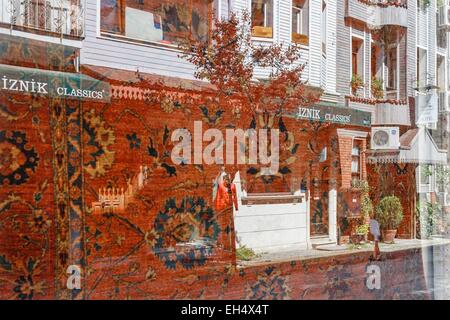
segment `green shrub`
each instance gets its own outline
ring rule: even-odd
[[[361,76],[357,74],[353,74],[352,77],[350,84],[351,86],[352,92],[355,96],[356,94],[358,89],[363,87],[364,85],[364,84],[363,80]]]
[[[371,89],[373,97],[377,99],[383,99],[384,97],[383,80],[375,77],[372,77],[372,82]]]
[[[395,196],[387,196],[382,199],[378,204],[376,208],[376,220],[379,222],[381,229],[388,230],[392,230],[397,229],[401,222],[403,218],[403,210],[400,199]]]
[[[249,261],[258,256],[251,248],[247,248],[246,246],[242,246],[242,247],[236,249],[236,257],[238,260],[245,261]]]
[[[358,235],[367,235],[369,231],[369,225],[367,224],[361,224],[356,227],[355,232]]]

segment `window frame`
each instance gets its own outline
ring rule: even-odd
[[[305,0],[303,6],[301,7],[297,5],[296,0],[292,0],[291,13],[291,42],[307,47],[309,46],[310,30],[310,0]],[[297,30],[293,30],[294,10],[299,10],[296,12],[297,18]],[[307,31],[303,30],[304,18],[304,14],[308,15],[307,24]],[[299,31],[299,27],[301,28]]]
[[[419,164],[416,171],[417,175],[416,176],[416,180],[418,185],[418,189],[419,193],[425,193],[434,192],[436,187],[435,182],[435,166],[431,164]],[[425,183],[423,183],[422,179],[424,172],[424,170],[422,166],[426,166],[424,165],[428,166],[431,173],[428,177],[428,181]]]
[[[391,44],[387,49],[385,53],[385,63],[386,69],[388,73],[385,82],[386,91],[398,91],[399,87],[398,83],[399,79],[398,69],[399,67],[399,50],[398,43],[394,43],[396,44]],[[393,50],[395,53],[395,64],[391,65],[392,63],[392,59],[390,59],[390,55],[389,55]],[[390,85],[391,79],[394,79],[394,85],[392,88]],[[395,72],[391,72],[391,66],[394,71]],[[392,74],[394,74],[395,78],[392,78]]]
[[[272,41],[274,40],[275,12],[275,1],[273,0],[260,0],[263,1],[270,1],[271,6],[272,18],[272,25],[269,27],[265,26],[261,28],[269,28],[271,29],[271,34],[270,36],[266,36],[259,34],[255,34],[253,23],[253,14],[252,10],[253,2],[258,0],[249,0],[250,15],[251,31],[250,29],[252,39],[260,41]],[[266,20],[268,15],[267,16],[266,8],[264,11],[264,20]],[[260,26],[255,26],[258,27],[262,27]],[[265,21],[264,24],[266,24]]]
[[[363,162],[362,154],[363,150],[362,149],[362,144],[364,140],[365,139],[356,137],[352,139],[351,160],[351,171],[352,181],[355,180],[360,180],[362,179],[363,169],[362,171],[363,165],[362,160]],[[356,171],[353,170],[353,164],[357,161],[358,166]],[[358,152],[356,155],[354,152],[355,148],[357,148]]]
[[[97,38],[116,41],[125,43],[133,45],[137,45],[154,48],[163,48],[172,51],[177,52],[181,52],[178,43],[171,43],[155,41],[146,40],[130,37],[116,33],[107,30],[103,30],[101,26],[102,22],[102,0],[98,0],[97,3],[97,22],[96,26],[97,32]],[[208,9],[208,35],[210,35],[212,31],[213,23],[214,5],[213,1],[208,1],[207,5]],[[123,3],[127,0],[119,0],[117,1]],[[123,26],[125,23],[123,20]]]
[[[352,60],[350,61],[351,67],[351,77],[353,77],[353,75],[359,75],[364,82],[365,76],[365,39],[357,35],[353,34],[351,36],[351,44],[350,42],[351,50],[350,59]],[[356,55],[362,55],[361,56],[360,61],[359,61],[362,67],[361,68],[361,73],[358,72],[358,65],[359,67],[358,60],[358,56],[356,57],[357,63],[357,64],[356,68],[357,72],[354,72],[354,67],[353,58],[354,60],[353,41],[356,40],[360,42],[360,45],[359,50],[362,50],[361,54],[360,52],[356,53]]]
[[[322,0],[321,17],[321,41],[322,55],[326,56],[327,52],[327,41],[328,21],[328,4],[326,0]]]
[[[428,48],[423,47],[418,45],[417,47],[416,54],[416,73],[417,87],[420,88],[420,86],[426,86],[428,83],[429,78],[428,76],[429,72],[428,67],[428,59],[429,57],[428,53]],[[420,53],[424,53],[424,60],[423,62],[425,67],[424,70],[425,70],[424,75],[424,83],[421,83],[422,78],[421,77],[420,68],[421,64]]]

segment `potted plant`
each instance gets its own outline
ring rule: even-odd
[[[338,244],[341,245],[349,244],[350,242],[350,236],[345,234],[344,233],[348,230],[349,226],[349,223],[346,217],[341,217],[338,229],[338,233],[339,237],[338,238]],[[342,225],[342,229],[341,227]]]
[[[356,244],[359,244],[365,241],[367,235],[369,231],[369,225],[367,224],[359,224],[355,229],[355,235],[352,242]]]
[[[399,226],[403,218],[403,210],[400,199],[395,196],[386,196],[379,202],[376,208],[376,219],[379,223],[380,227],[382,231],[382,237],[384,242],[388,243],[392,243],[396,235],[398,226]]]
[[[384,80],[374,77],[372,77],[371,89],[372,95],[375,99],[382,99],[384,98],[383,81]]]
[[[357,93],[358,89],[363,87],[364,85],[363,81],[361,76],[357,74],[353,74],[352,76],[351,83],[350,83],[353,95],[357,95]]]

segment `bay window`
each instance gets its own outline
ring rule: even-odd
[[[101,20],[100,27],[103,35],[124,37],[129,39],[166,44],[178,44],[190,36],[201,41],[207,41],[210,28],[212,10],[212,6],[210,0],[117,0],[101,0]]]
[[[252,35],[256,37],[273,38],[273,0],[252,0],[251,5],[251,17],[252,31]]]
[[[292,41],[300,44],[307,45],[309,44],[309,0],[293,0],[292,5]]]

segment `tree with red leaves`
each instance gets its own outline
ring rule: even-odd
[[[290,45],[274,44],[263,46],[256,44],[252,40],[250,28],[250,15],[245,11],[240,17],[232,14],[228,20],[222,20],[214,19],[214,27],[207,42],[202,42],[191,38],[181,46],[183,57],[196,67],[195,78],[209,82],[216,88],[215,103],[225,108],[239,108],[241,112],[259,112],[280,113],[301,106],[308,106],[317,101],[318,97],[306,92],[306,82],[301,75],[306,65],[300,62],[300,47],[295,44]],[[255,68],[264,68],[270,70],[268,78],[263,80],[254,78]]]

